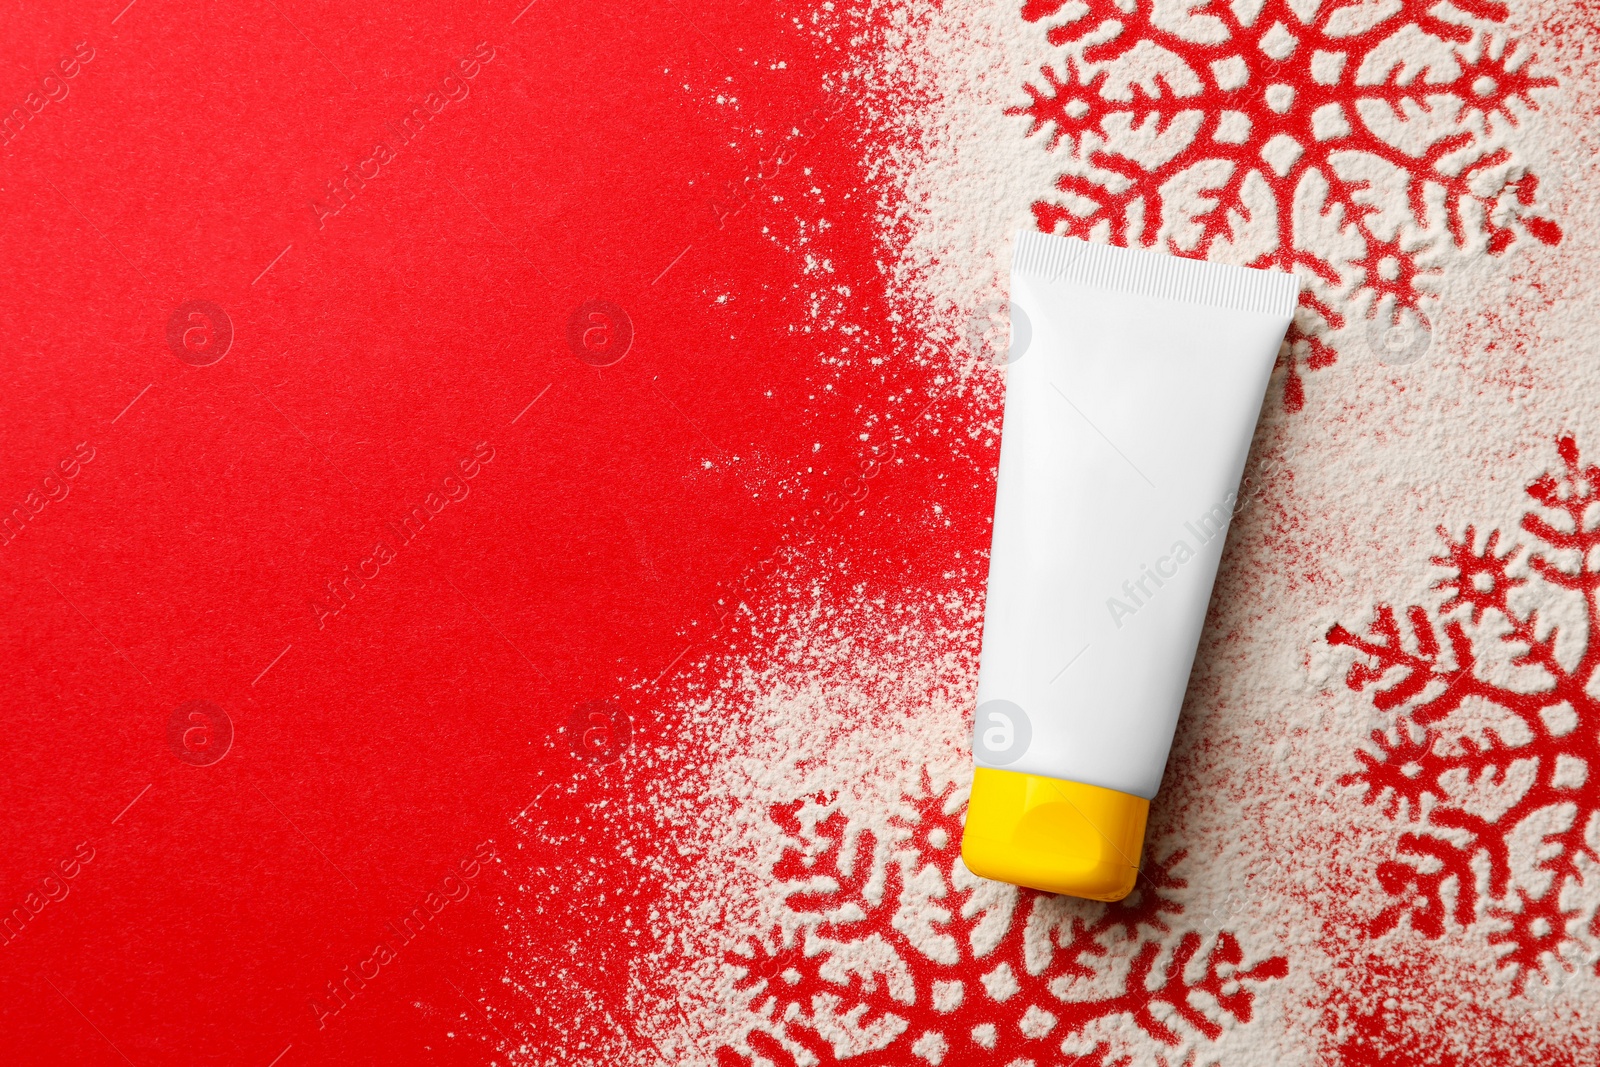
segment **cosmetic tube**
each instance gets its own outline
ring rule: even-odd
[[[1149,805],[1162,778],[1264,392],[1299,295],[1295,276],[1024,232],[1017,237],[1012,267],[1012,330],[974,731],[975,774],[961,851],[974,874],[1052,892],[1109,901],[1125,897],[1135,886]]]

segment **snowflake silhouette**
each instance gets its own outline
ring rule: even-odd
[[[1184,853],[1145,866],[1136,894],[1115,905],[1097,905],[976,879],[958,861],[964,797],[954,789],[925,789],[892,849],[869,830],[856,829],[828,796],[771,807],[770,816],[789,841],[772,874],[785,888],[788,921],[726,955],[726,963],[755,1021],[738,1046],[717,1049],[720,1067],[754,1064],[832,1064],[847,1061],[869,1067],[917,1062],[999,1067],[1020,1062],[1097,1067],[1128,1067],[1135,1053],[1084,1033],[1095,1022],[1129,1020],[1160,1049],[1220,1036],[1225,1025],[1251,1021],[1255,984],[1288,974],[1285,957],[1275,956],[1246,967],[1238,939],[1224,931],[1211,940],[1192,930],[1175,935],[1167,920],[1185,911],[1177,896],[1187,883],[1173,874]]]
[[[1300,368],[1326,368],[1357,315],[1376,345],[1391,330],[1428,331],[1441,267],[1453,255],[1501,254],[1524,233],[1547,245],[1559,243],[1562,230],[1537,207],[1538,179],[1512,151],[1522,118],[1537,108],[1534,92],[1555,82],[1530,72],[1528,51],[1495,33],[1508,9],[1489,0],[1398,0],[1382,5],[1353,0],[1203,0],[1182,12],[1149,0],[1027,0],[1022,13],[1028,21],[1053,20],[1046,38],[1065,52],[1060,69],[1044,66],[1042,86],[1026,85],[1028,103],[1009,111],[1032,118],[1031,133],[1050,127],[1050,148],[1069,142],[1068,169],[1055,183],[1063,197],[1033,205],[1038,229],[1208,257],[1228,245],[1239,262],[1297,272],[1305,285],[1287,349],[1284,405],[1298,411],[1305,400]]]
[[[1600,935],[1600,918],[1584,899],[1600,881],[1600,783],[1591,773],[1600,763],[1600,703],[1594,695],[1600,662],[1600,467],[1583,464],[1572,437],[1557,442],[1563,470],[1543,475],[1526,490],[1538,506],[1524,515],[1520,526],[1537,544],[1501,550],[1498,530],[1481,539],[1471,526],[1458,541],[1439,529],[1447,548],[1431,561],[1450,572],[1435,584],[1445,594],[1437,609],[1411,605],[1405,612],[1408,641],[1392,607],[1379,606],[1364,636],[1335,624],[1326,640],[1358,654],[1345,679],[1350,689],[1369,692],[1374,708],[1396,716],[1388,729],[1372,732],[1373,751],[1357,752],[1360,769],[1344,777],[1345,784],[1365,787],[1363,802],[1416,825],[1397,840],[1398,857],[1377,865],[1376,878],[1394,902],[1379,913],[1370,932],[1382,935],[1408,919],[1413,930],[1429,938],[1444,937],[1449,919],[1466,929],[1481,921],[1518,991],[1545,968],[1572,969],[1585,950],[1580,938],[1586,917],[1590,934]],[[1564,598],[1583,623],[1568,651],[1560,627],[1541,621],[1537,604],[1559,609]],[[1484,705],[1505,712],[1503,719],[1484,722]],[[1515,575],[1518,560],[1525,562],[1528,578]],[[1518,849],[1519,834],[1536,847]]]

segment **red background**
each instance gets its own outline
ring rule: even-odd
[[[489,1062],[513,1032],[531,1060],[584,1059],[586,1042],[641,1042],[629,1026],[626,974],[650,948],[637,932],[652,889],[639,872],[672,841],[641,816],[635,833],[592,817],[597,797],[627,801],[641,777],[573,753],[566,720],[591,701],[632,722],[631,750],[694,751],[658,695],[682,666],[731,637],[719,612],[782,546],[849,545],[859,575],[939,571],[944,546],[913,535],[892,501],[948,474],[973,487],[973,523],[950,537],[981,547],[987,475],[916,464],[905,426],[938,392],[886,318],[865,117],[842,43],[866,27],[839,15],[763,3],[364,5],[360,11],[294,1],[31,6],[6,15],[0,103],[19,106],[81,41],[94,55],[7,143],[0,158],[6,388],[0,392],[0,494],[27,521],[0,552],[8,755],[0,785],[0,910],[18,907],[84,841],[95,857],[0,950],[0,1059],[21,1063]],[[322,1020],[307,1005],[485,841],[499,857],[344,1009]],[[596,369],[568,349],[567,317],[591,297],[620,304],[635,330],[625,359]],[[198,699],[223,708],[235,733],[226,758],[204,767],[180,760],[167,731],[174,708]],[[168,347],[168,319],[195,299],[221,306],[235,334],[222,360],[193,367]],[[495,458],[408,544],[390,530],[482,442]],[[494,55],[409,144],[391,132],[482,41]],[[396,557],[321,624],[312,603],[383,540]],[[544,980],[508,986],[504,909],[545,908],[519,969]],[[893,453],[902,461],[873,484],[879,510],[825,521],[864,465]],[[382,140],[396,156],[329,217],[327,183],[369,158]],[[94,450],[59,498],[35,510],[28,496],[83,441]],[[860,332],[822,334],[810,310],[819,293]],[[903,412],[862,441],[863,414],[910,390]],[[514,821],[537,800],[545,832],[531,837]]]
[[[119,0],[97,6],[12,5],[0,28],[0,513],[0,723],[8,742],[0,780],[0,1064],[674,1063],[652,1037],[678,992],[671,909],[710,877],[695,828],[669,816],[718,752],[706,724],[684,714],[743,652],[777,647],[748,623],[823,603],[867,646],[874,604],[923,610],[927,647],[971,660],[977,627],[963,612],[985,577],[995,405],[950,378],[973,354],[888,291],[907,211],[885,161],[904,152],[918,87],[878,57],[893,12],[855,14],[843,4],[669,0],[651,5],[539,0],[391,8]],[[1526,1062],[1587,1062],[1528,998],[1461,1010],[1474,994],[1437,979],[1441,875],[1422,887],[1385,843],[1356,875],[1394,899],[1372,924],[1339,913],[1313,937],[1327,957],[1324,1059],[1347,1063],[1453,1062],[1462,1033]],[[1261,41],[1293,12],[1273,3],[1225,44],[1183,46],[1142,4],[1016,6],[1055,45],[1127,18],[1106,54],[1160,40],[1194,64],[1241,51],[1264,79],[1297,76],[1301,105],[1337,91],[1269,58]],[[1146,867],[1163,891],[1093,915],[1076,948],[1122,926],[1115,962],[1155,959],[1159,932],[1175,936],[1176,978],[1132,1000],[1185,996],[1207,888],[1178,851]],[[1305,420],[1359,376],[1363,350],[1337,353],[1313,322],[1340,318],[1308,289],[1299,335],[1273,384],[1268,410]],[[1014,94],[1013,119],[1089,132],[1162,100],[1094,98],[1062,68]],[[1531,170],[1479,201],[1522,205],[1483,234],[1491,256],[1523,241],[1569,253]],[[764,996],[791,963],[790,997],[844,988],[799,941],[749,955],[738,996]],[[840,870],[844,831],[798,850],[800,818],[824,800],[793,796],[770,811],[786,842],[773,879]],[[1193,161],[1176,155],[1082,217],[1035,200],[1035,222],[1088,234]],[[632,344],[618,361],[572,346],[570,322],[591,300],[622,309]],[[1361,283],[1415,310],[1423,271],[1352,209],[1368,257],[1407,261],[1398,278]],[[1241,160],[1313,111],[1267,115],[1249,87],[1207,98],[1210,115],[1238,106],[1257,119]],[[187,305],[221,308],[233,337],[219,360],[182,347]],[[1354,53],[1416,23],[1466,45],[1474,34],[1410,3],[1346,46]],[[1273,553],[1313,582],[1320,561],[1287,493]],[[957,1015],[861,982],[849,988],[873,1014],[903,1010],[954,1034]],[[1551,450],[1502,476],[1595,478],[1551,425]],[[952,864],[957,813],[930,787],[918,819],[947,831],[921,858]],[[1543,67],[1514,80],[1498,69],[1481,111],[1555,84]],[[396,952],[342,1007],[327,992],[382,942]],[[915,958],[921,983],[988,973],[992,960]],[[1402,647],[1335,627],[1310,644],[1361,646],[1379,661]],[[1219,984],[1241,950],[1218,935],[1197,990]],[[1286,228],[1266,265],[1302,267],[1331,250],[1295,247]],[[1062,1004],[1046,969],[1007,1010]],[[1460,573],[1505,573],[1491,543],[1457,556]],[[1228,198],[1215,197],[1199,255],[1234,225]],[[191,705],[227,718],[231,747],[210,761],[227,729],[193,734]],[[1329,774],[1406,774],[1403,763],[1352,757]],[[900,899],[891,892],[860,929],[891,938]],[[1303,973],[1268,955],[1240,964],[1261,983]],[[1265,1028],[1248,987],[1223,1015]],[[329,584],[374,562],[334,613]],[[408,541],[394,530],[419,505],[438,512]],[[1418,938],[1379,940],[1404,905]],[[1164,1023],[1117,1006],[1143,1034],[1163,1043]],[[420,906],[430,917],[412,941],[392,926]],[[328,184],[365,169],[335,213]],[[788,907],[821,915],[823,896],[790,893]],[[722,1064],[750,1060],[732,1046],[696,1050]],[[1567,31],[1552,22],[1534,36],[1542,55]],[[420,106],[427,121],[403,140],[395,129]],[[950,899],[952,931],[979,920]],[[1510,9],[1457,3],[1496,24]],[[1063,1032],[1099,1010],[1074,1003]],[[1283,857],[1255,855],[1253,878]]]

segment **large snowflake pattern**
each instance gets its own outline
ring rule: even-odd
[[[1180,928],[1186,882],[1175,874],[1184,853],[1145,864],[1137,891],[1123,903],[1103,905],[1024,890],[973,877],[958,860],[965,797],[954,788],[926,789],[898,830],[884,836],[853,826],[834,798],[822,796],[776,805],[769,812],[787,843],[771,874],[784,891],[786,917],[761,938],[749,938],[725,958],[752,1021],[739,1046],[717,1049],[721,1067],[854,1063],[866,1067],[922,1063],[1001,1067],[1021,1062],[1081,1067],[1125,1067],[1136,1062],[1190,1062],[1196,1043],[1217,1039],[1226,1027],[1251,1021],[1256,985],[1288,974],[1285,957],[1275,956],[1249,964],[1234,934]],[[1143,1033],[1146,1049],[1126,1048],[1129,1032]],[[1103,1034],[1094,1026],[1121,1021],[1132,1025]]]
[[[1347,339],[1360,336],[1392,349],[1431,327],[1442,268],[1455,256],[1502,253],[1525,234],[1548,245],[1561,241],[1561,231],[1538,204],[1539,180],[1514,151],[1525,120],[1552,79],[1533,72],[1530,51],[1500,32],[1509,10],[1492,0],[1199,0],[1027,0],[1022,13],[1028,21],[1050,20],[1048,40],[1065,53],[1012,113],[1031,117],[1030,133],[1050,128],[1050,148],[1068,143],[1067,170],[1056,182],[1060,196],[1033,205],[1039,229],[1200,257],[1228,252],[1234,261],[1297,272],[1306,284],[1288,348],[1283,402],[1292,411],[1305,403],[1301,370],[1331,366]]]
[[[1396,841],[1397,856],[1379,864],[1374,874],[1391,901],[1374,919],[1371,932],[1379,936],[1404,923],[1426,938],[1443,938],[1451,926],[1481,930],[1519,990],[1540,973],[1575,969],[1590,953],[1584,934],[1600,935],[1594,897],[1600,879],[1600,743],[1600,549],[1600,466],[1583,463],[1573,438],[1559,440],[1562,469],[1541,477],[1526,490],[1536,505],[1520,523],[1535,545],[1503,547],[1499,531],[1482,536],[1470,526],[1458,540],[1441,529],[1446,550],[1431,561],[1448,572],[1435,584],[1441,598],[1435,607],[1409,606],[1402,622],[1392,607],[1380,606],[1363,635],[1336,624],[1326,639],[1358,654],[1345,679],[1351,689],[1368,692],[1374,708],[1393,717],[1386,729],[1376,730],[1344,783],[1364,788],[1363,801],[1411,824]],[[1569,637],[1553,619],[1557,614],[1571,621]]]

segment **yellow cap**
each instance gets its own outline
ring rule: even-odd
[[[1120,900],[1134,889],[1149,809],[1148,799],[1089,784],[979,766],[975,773],[962,842],[962,858],[969,870],[980,876],[1050,892],[1104,901]]]

